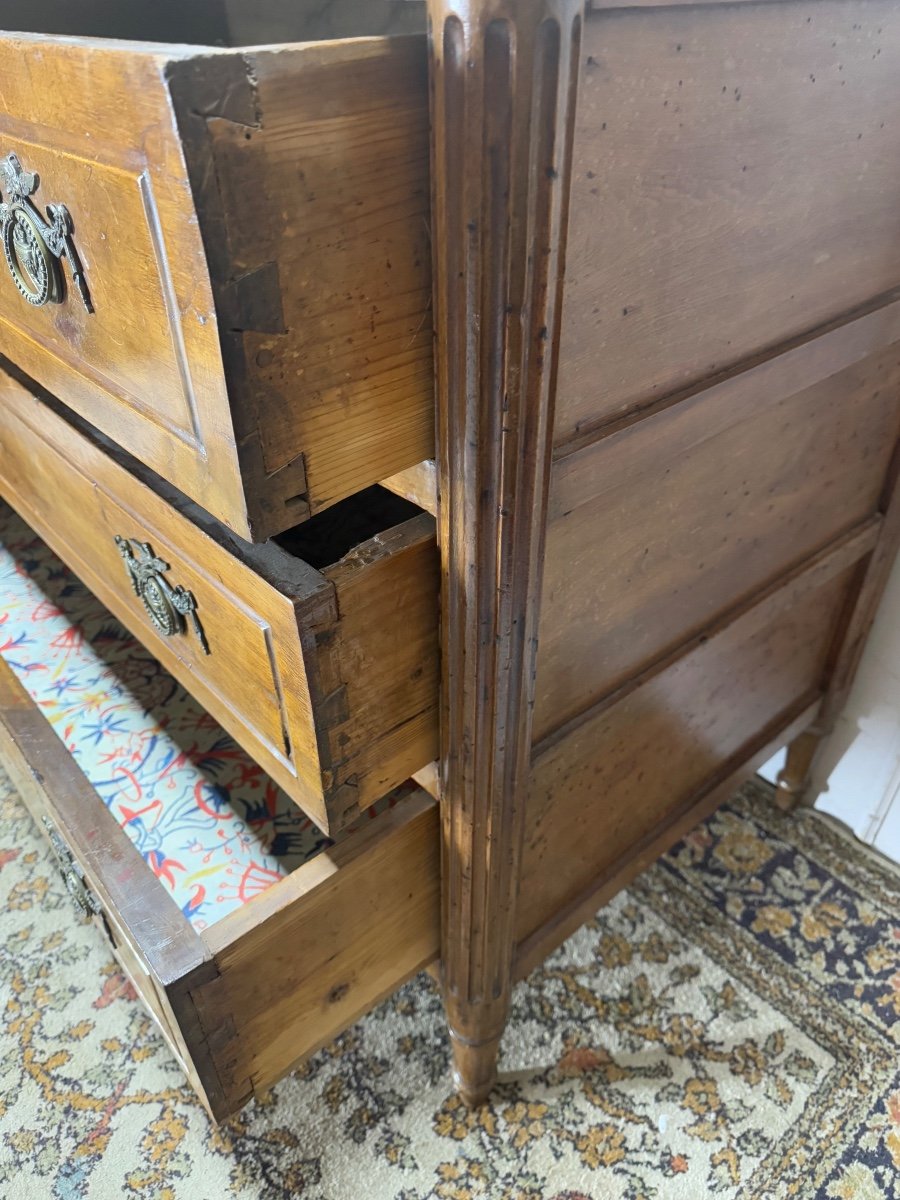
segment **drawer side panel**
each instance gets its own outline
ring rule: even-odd
[[[351,717],[328,731],[334,785],[352,782],[359,807],[367,807],[414,771],[434,760],[438,753],[438,716],[439,664],[438,627],[439,564],[432,517],[422,514],[367,544],[333,571],[325,572],[335,585],[340,621],[337,633],[336,658],[346,697],[346,711]]]
[[[248,51],[245,78],[223,85],[214,59],[172,63],[168,74],[221,319],[222,347],[230,377],[233,414],[243,461],[255,540],[275,534],[335,502],[434,454],[427,64],[424,38],[398,37],[362,39]]]
[[[437,805],[424,796],[405,800],[403,805],[378,818],[369,834],[324,853],[273,892],[271,910],[266,895],[244,907],[228,930],[229,919],[207,932],[220,976],[193,989],[191,998],[204,1030],[215,1030],[227,1025],[231,1035],[211,1049],[224,1092],[224,1116],[267,1088],[414,974],[438,958],[440,941],[440,843]],[[308,891],[303,880],[316,880]]]

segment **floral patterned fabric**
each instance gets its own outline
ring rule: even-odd
[[[771,805],[768,785],[752,784],[599,913],[517,988],[501,1056],[501,1083],[488,1105],[469,1113],[450,1095],[448,1050],[440,997],[431,977],[420,975],[233,1121],[214,1130],[92,925],[78,923],[39,834],[0,775],[0,1196],[44,1200],[595,1200],[886,1200],[900,1195],[900,874],[826,819],[809,811],[786,817]]]
[[[147,864],[196,928],[202,929],[282,878],[329,844],[325,836],[101,604],[9,507],[0,502],[0,652],[71,752],[101,798],[134,842]]]

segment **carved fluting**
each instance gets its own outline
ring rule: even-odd
[[[580,0],[430,0],[434,201],[435,293],[442,582],[442,639],[443,977],[459,1090],[468,1102],[481,1101],[494,1081],[496,1052],[508,1012],[516,901],[529,761],[539,603],[581,10]]]

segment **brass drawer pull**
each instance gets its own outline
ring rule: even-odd
[[[49,819],[45,815],[42,819],[48,835],[49,841],[62,877],[71,898],[83,915],[88,917],[101,913],[100,903],[87,886],[82,872],[65,842]]]
[[[165,561],[155,556],[149,543],[136,541],[115,535],[115,540],[126,566],[135,593],[141,600],[155,628],[166,637],[184,633],[186,626],[185,617],[189,618],[204,654],[211,653],[197,613],[196,601],[192,593],[180,586],[172,586],[164,576],[170,567]]]
[[[36,307],[51,303],[61,303],[65,295],[65,285],[61,262],[63,255],[69,260],[73,280],[88,314],[94,311],[80,260],[72,240],[73,226],[68,209],[63,205],[47,204],[48,222],[30,198],[40,184],[38,175],[24,170],[15,154],[9,154],[0,165],[1,181],[6,194],[5,200],[0,194],[0,236],[7,265],[18,290],[28,303]]]

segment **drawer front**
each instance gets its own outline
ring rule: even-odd
[[[332,833],[434,756],[434,692],[436,661],[428,649],[435,636],[436,596],[433,537],[424,525],[405,545],[341,573],[351,577],[339,588],[304,563],[269,548],[247,548],[249,559],[240,558],[183,515],[18,382],[6,376],[0,383],[0,492],[101,600],[233,735],[320,826]],[[403,621],[405,609],[413,632],[393,658],[386,632]],[[274,582],[258,570],[273,559]]]
[[[432,443],[428,252],[424,233],[427,202],[427,110],[424,45],[417,39],[368,39],[346,52],[337,46],[256,53],[252,65],[240,54],[98,41],[0,37],[3,110],[0,114],[0,196],[7,206],[3,227],[8,252],[0,264],[0,324],[6,353],[74,410],[243,536],[263,540],[342,498],[430,455]],[[60,256],[47,249],[57,205],[69,237]],[[381,176],[372,175],[376,145]]]
[[[0,752],[22,797],[43,832],[51,834],[82,883],[97,920],[200,1097],[215,1119],[225,1119],[439,955],[439,834],[437,805],[423,793],[415,793],[199,935],[166,893],[5,663],[0,662]]]

